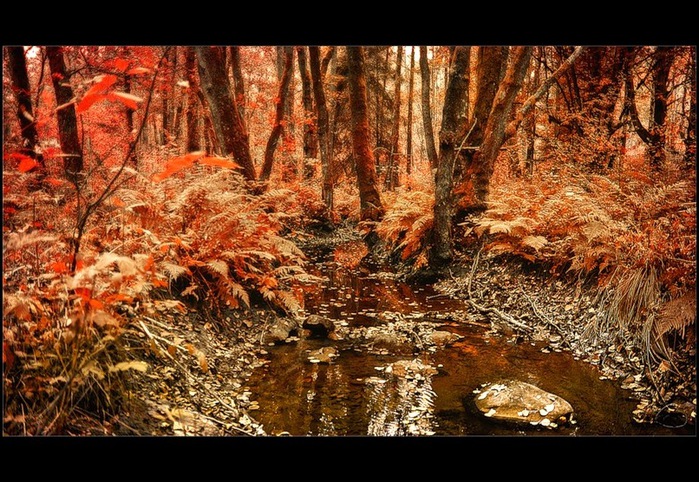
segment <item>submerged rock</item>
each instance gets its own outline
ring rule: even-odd
[[[308,360],[312,363],[328,364],[335,358],[339,356],[339,354],[336,348],[329,346],[327,347],[323,347],[317,350],[309,352]]]
[[[450,345],[461,338],[463,338],[460,335],[446,331],[433,331],[429,336],[431,341],[434,345],[442,347]]]
[[[494,383],[489,383],[484,386],[475,397],[475,406],[484,416],[497,420],[515,423],[527,423],[532,425],[553,426],[565,423],[571,420],[573,409],[569,402],[559,396],[543,390],[531,384],[516,380],[505,380]]]
[[[297,321],[290,318],[279,318],[273,323],[264,337],[265,343],[283,343],[291,336],[297,333],[299,328],[299,325]]]

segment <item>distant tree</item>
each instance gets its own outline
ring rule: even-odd
[[[46,48],[56,100],[58,108],[57,114],[59,138],[62,152],[64,156],[64,171],[67,178],[74,184],[78,183],[80,174],[83,170],[83,158],[82,149],[78,132],[77,118],[73,101],[74,95],[67,72],[62,47],[50,47]]]
[[[436,149],[432,123],[430,100],[430,73],[426,46],[420,46],[419,49],[420,54],[421,88],[422,112],[423,125],[425,136],[425,141],[428,159],[432,168],[437,168],[438,156]]]
[[[411,49],[409,79],[409,87],[407,105],[408,103],[407,124],[406,147],[406,174],[410,177],[412,166],[412,131],[413,103],[414,74],[415,52],[415,48],[414,45]]]
[[[26,58],[23,46],[12,46],[6,48],[13,91],[17,100],[17,117],[19,121],[23,143],[21,152],[36,160],[39,165],[39,169],[43,170],[44,166],[44,159],[38,147],[39,139],[33,109],[31,97],[31,89],[27,72]]]
[[[329,117],[325,94],[325,90],[323,84],[323,77],[321,73],[320,50],[319,46],[309,46],[309,57],[310,71],[315,102],[318,135],[321,159],[322,173],[323,178],[322,185],[322,198],[329,214],[333,208],[333,186],[331,169],[332,163],[332,151],[330,142],[329,121]]]
[[[660,46],[655,49],[651,56],[651,71],[653,84],[650,110],[651,114],[648,123],[648,127],[643,126],[638,113],[633,76],[631,66],[637,50],[631,47],[626,49],[627,56],[625,86],[626,90],[626,107],[631,119],[635,132],[648,147],[648,153],[650,160],[650,166],[656,171],[661,169],[665,164],[666,132],[667,128],[666,123],[668,108],[668,101],[670,93],[669,78],[671,68],[678,51],[676,47],[670,47]]]
[[[403,51],[403,46],[398,46],[397,51],[396,64],[394,80],[393,109],[392,125],[389,156],[385,182],[386,187],[392,191],[399,183],[399,142],[401,98],[401,78]]]
[[[685,91],[689,99],[689,104],[687,114],[688,119],[686,132],[684,138],[685,149],[684,156],[684,167],[687,169],[696,169],[697,158],[696,157],[696,132],[697,126],[696,121],[697,115],[696,92],[696,45],[690,48],[690,55],[688,55],[688,71],[686,75],[688,79],[689,86]]]
[[[289,95],[290,80],[293,72],[293,47],[284,47],[284,65],[279,87],[279,91],[276,100],[274,125],[266,146],[263,167],[259,178],[264,181],[268,180],[271,174],[274,159],[274,155],[279,139],[282,134],[284,123],[285,109]]]
[[[360,217],[362,221],[380,221],[384,214],[384,209],[377,186],[376,173],[371,151],[369,138],[370,134],[367,110],[367,104],[366,83],[364,71],[364,59],[362,47],[347,47],[348,67],[348,78],[352,124],[352,132],[353,148],[360,198]],[[374,244],[371,232],[367,239],[370,246]]]
[[[312,88],[310,74],[308,69],[307,48],[302,46],[296,47],[298,63],[302,86],[302,102],[304,110],[303,135],[303,150],[305,159],[314,159],[318,157],[318,144],[315,126],[313,119],[313,105]]]
[[[198,47],[194,48],[197,54],[199,75],[202,89],[211,113],[214,129],[224,155],[231,156],[241,167],[242,173],[247,180],[252,181],[256,179],[255,169],[251,157],[247,132],[244,126],[244,120],[240,117],[235,97],[231,94],[225,66],[224,46]]]
[[[192,47],[185,48],[185,68],[188,85],[187,92],[187,115],[186,152],[193,152],[201,150],[200,137],[200,119],[198,105],[199,102],[197,93],[199,88],[197,77],[196,54]]]

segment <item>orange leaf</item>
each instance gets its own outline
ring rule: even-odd
[[[96,83],[87,91],[78,105],[76,111],[78,112],[82,112],[90,108],[97,101],[105,98],[106,91],[117,81],[117,76],[109,74],[107,75],[102,75],[95,77]]]
[[[86,95],[78,104],[76,110],[77,114],[83,112],[87,110],[96,102],[107,97],[104,94],[101,93],[97,94]]]
[[[56,262],[49,265],[50,269],[56,273],[61,274],[66,273],[68,272],[68,268],[65,262]]]
[[[131,69],[126,72],[127,75],[137,75],[150,73],[150,69],[142,67],[138,67]]]
[[[130,62],[128,60],[122,59],[116,59],[114,63],[115,69],[121,72],[124,72],[128,67]]]
[[[107,95],[109,100],[113,101],[117,101],[122,103],[132,110],[136,110],[138,107],[138,102],[142,102],[144,100],[137,96],[123,92],[113,92]]]
[[[229,159],[220,157],[203,157],[198,161],[202,164],[210,166],[218,167],[231,168],[233,169],[240,168],[240,165],[233,161]]]
[[[94,299],[90,299],[88,303],[94,309],[103,309],[104,305],[101,301]]]
[[[125,205],[125,204],[120,198],[116,197],[114,197],[111,202],[112,204],[113,205],[117,207],[124,207]]]
[[[74,289],[75,294],[77,295],[85,301],[89,301],[91,298],[90,296],[91,292],[88,288],[84,288],[80,287]]]
[[[21,160],[21,161],[18,167],[19,171],[24,173],[29,171],[36,167],[38,164],[35,160],[30,157],[26,156]]]
[[[169,160],[166,165],[166,169],[162,172],[153,176],[153,181],[158,182],[167,178],[176,173],[190,166],[198,159],[204,155],[204,151],[197,151],[181,156],[176,157]]]

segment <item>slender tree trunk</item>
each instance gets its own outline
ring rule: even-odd
[[[426,46],[420,46],[420,56],[421,86],[422,116],[427,154],[430,165],[433,169],[437,167],[438,159],[438,155],[436,149],[432,122],[430,102],[430,73],[427,54],[427,50]]]
[[[240,53],[240,46],[230,46],[229,49],[231,70],[232,70],[234,81],[234,88],[236,103],[240,118],[244,120],[243,127],[246,127],[246,111],[245,106],[246,102],[244,82],[242,72]]]
[[[393,190],[399,183],[399,135],[400,119],[401,97],[401,74],[402,68],[403,46],[397,46],[397,57],[394,84],[394,95],[392,128],[391,135],[389,159],[385,185],[389,190]]]
[[[527,71],[533,47],[512,47],[512,51],[505,76],[499,85],[492,108],[486,122],[482,143],[474,158],[475,173],[474,180],[474,191],[477,205],[485,206],[489,189],[490,178],[493,172],[495,161],[504,142],[506,125],[511,115],[512,109],[516,95],[521,89],[524,77]]]
[[[665,149],[666,145],[667,129],[666,123],[667,113],[668,99],[670,92],[668,85],[670,71],[675,57],[675,47],[662,47],[657,47],[654,57],[653,69],[654,85],[653,108],[653,120],[651,129],[650,158],[651,168],[658,171],[665,165],[666,160]]]
[[[75,105],[71,103],[74,96],[71,88],[63,55],[62,47],[46,47],[56,99],[57,106],[67,105],[57,111],[57,115],[60,145],[64,156],[64,169],[66,177],[73,183],[77,185],[79,177],[83,170],[83,158],[81,144],[79,139]]]
[[[440,148],[435,179],[435,195],[433,241],[430,256],[430,264],[435,267],[440,267],[452,260],[452,216],[453,206],[452,193],[454,169],[458,146],[458,134],[462,129],[463,120],[462,113],[463,100],[468,89],[468,72],[470,61],[470,47],[457,46],[455,52],[454,59],[450,71],[442,117],[442,124],[439,136],[440,140]]]
[[[200,81],[211,113],[214,129],[224,151],[224,155],[232,156],[241,167],[242,173],[247,180],[252,181],[256,179],[255,170],[250,153],[248,136],[243,121],[240,117],[235,97],[231,94],[225,68],[224,47],[213,46],[215,47],[194,47],[197,54]]]
[[[364,71],[364,57],[362,47],[347,47],[349,73],[348,78],[352,124],[352,135],[354,156],[356,167],[358,184],[360,196],[360,217],[362,221],[380,221],[384,214],[384,210],[377,186],[376,173],[369,142],[370,136],[367,107],[366,81]],[[373,241],[369,235],[368,240],[371,247]]]
[[[297,52],[298,63],[302,86],[302,100],[304,111],[304,128],[303,145],[304,159],[314,159],[318,157],[318,141],[315,126],[313,110],[312,89],[310,75],[308,69],[307,51],[306,47],[300,46],[296,48]],[[304,168],[304,177],[308,179],[312,176],[312,171],[309,171]]]
[[[185,64],[186,76],[188,84],[187,95],[187,117],[186,152],[195,152],[201,149],[200,137],[198,103],[197,92],[199,88],[197,79],[196,54],[192,47],[187,47],[185,51]]]
[[[406,172],[409,177],[411,175],[412,165],[412,128],[413,106],[414,69],[415,57],[415,46],[411,46],[411,53],[409,79],[408,105],[407,122],[406,155]]]
[[[284,126],[285,108],[289,94],[289,87],[293,69],[293,47],[284,47],[284,65],[279,88],[279,92],[276,101],[276,111],[275,122],[266,147],[264,161],[260,177],[260,180],[266,181],[270,177],[274,160],[274,154]]]
[[[692,50],[689,61],[689,91],[688,93],[690,101],[688,116],[688,122],[686,134],[684,139],[685,149],[683,161],[686,169],[696,169],[697,164],[696,149],[696,131],[697,127],[696,120],[697,107],[696,100],[696,46],[690,47]]]
[[[309,46],[309,57],[310,71],[315,101],[317,124],[322,170],[323,181],[322,186],[322,197],[326,207],[329,219],[333,208],[333,186],[331,173],[332,157],[332,152],[330,148],[329,116],[325,96],[321,71],[319,46]]]
[[[6,47],[8,55],[9,67],[13,89],[18,103],[17,116],[19,121],[23,143],[22,153],[34,159],[38,162],[40,171],[44,171],[44,159],[38,147],[39,141],[33,110],[31,98],[31,90],[27,70],[24,48],[20,46]]]

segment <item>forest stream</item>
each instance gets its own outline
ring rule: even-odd
[[[361,241],[352,241],[315,256],[312,271],[326,279],[321,288],[307,290],[305,298],[305,313],[332,319],[341,335],[336,338],[292,337],[284,343],[271,344],[262,352],[265,358],[247,382],[259,407],[254,416],[269,435],[315,436],[414,435],[456,436],[485,435],[508,436],[590,436],[688,435],[693,433],[691,426],[674,427],[634,422],[632,413],[637,403],[630,390],[621,388],[620,383],[604,376],[597,367],[575,357],[570,351],[547,348],[547,343],[526,341],[521,337],[504,335],[469,320],[475,319],[467,303],[437,293],[431,285],[415,286],[400,282],[384,267],[362,262],[351,268],[337,261],[347,257]],[[484,384],[502,379],[519,379],[564,398],[573,406],[574,414],[569,423],[554,427],[511,425],[484,417],[472,403]],[[434,331],[457,334],[449,344],[428,346],[420,341]]]

